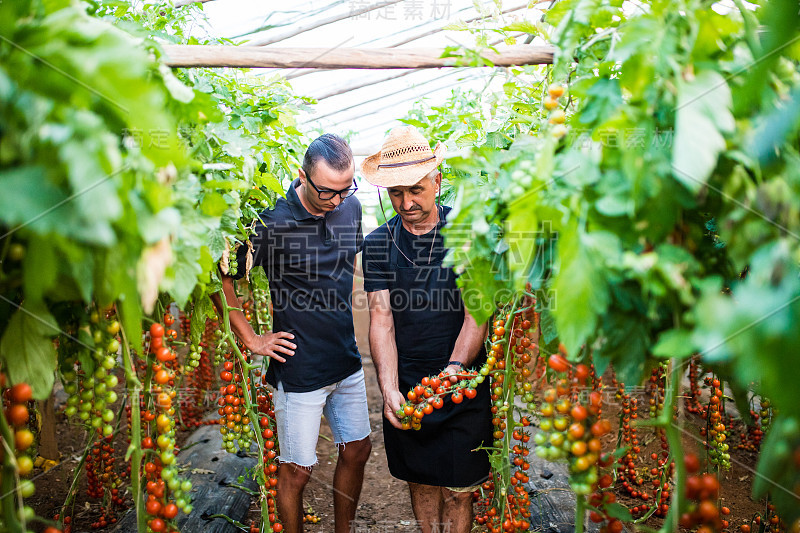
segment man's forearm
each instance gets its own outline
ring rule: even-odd
[[[466,366],[470,366],[475,360],[486,337],[488,323],[479,326],[468,312],[465,311],[465,319],[450,358],[451,361],[460,361]]]
[[[241,303],[235,292],[232,277],[222,275],[222,294],[224,294],[227,304],[230,309],[229,314],[230,325],[233,332],[247,347],[256,334],[252,327],[241,310]],[[212,301],[217,309],[218,314],[222,317],[224,311],[221,297],[219,292],[210,296]]]
[[[382,393],[385,397],[387,391],[399,390],[398,372],[397,363],[397,351],[394,336],[394,331],[392,327],[377,327],[372,324],[370,324],[369,337],[371,356],[375,365],[379,384]]]

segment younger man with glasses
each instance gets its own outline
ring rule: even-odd
[[[280,446],[277,498],[278,511],[286,533],[302,531],[303,490],[317,461],[316,450],[322,414],[330,425],[339,454],[333,482],[336,533],[348,533],[354,516],[363,481],[364,466],[371,452],[370,432],[363,370],[354,334],[351,300],[355,259],[362,246],[361,205],[355,196],[354,163],[350,148],[344,140],[327,133],[312,142],[307,151],[299,175],[273,209],[263,212],[253,242],[255,248],[254,265],[262,265],[268,276],[273,307],[273,331],[257,336],[240,310],[231,312],[230,319],[233,331],[251,352],[272,357],[266,377],[276,390],[274,397],[278,438]],[[230,306],[240,308],[231,277],[223,276],[223,291]],[[244,265],[246,245],[239,248],[239,264]],[[215,294],[215,303],[220,306],[219,296]]]

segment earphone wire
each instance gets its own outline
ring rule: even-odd
[[[394,238],[392,229],[389,227],[388,220],[385,213],[385,209],[382,203],[382,198],[380,193],[380,189],[378,189],[379,202],[384,220],[387,226],[387,230],[396,249],[402,254],[405,259],[411,263],[415,267],[419,266],[407,256],[399,246]],[[434,228],[434,235],[431,244],[427,265],[430,265],[432,260],[432,252],[435,245],[435,241],[438,233],[438,227],[441,220],[441,215],[439,210],[441,198],[442,187],[440,183],[436,205],[438,219]],[[400,223],[402,226],[402,219]]]

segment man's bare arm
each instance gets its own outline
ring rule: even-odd
[[[221,274],[222,284],[222,292],[225,296],[227,304],[230,309],[229,316],[230,325],[233,332],[252,353],[268,356],[280,362],[285,362],[283,355],[293,356],[297,346],[290,341],[295,336],[287,332],[268,332],[261,335],[257,335],[241,310],[241,302],[235,292],[232,277]],[[222,299],[218,292],[210,296],[219,314],[223,313]]]
[[[401,430],[402,426],[396,412],[401,406],[405,399],[403,393],[399,390],[398,369],[398,356],[395,338],[395,329],[390,304],[389,289],[367,293],[370,315],[369,339],[371,356],[377,371],[379,384],[384,401],[384,415],[392,425]]]

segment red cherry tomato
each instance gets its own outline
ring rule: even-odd
[[[548,363],[551,369],[557,372],[565,372],[569,369],[569,364],[567,360],[562,356],[558,354],[554,354],[550,356]]]
[[[18,383],[12,387],[9,391],[9,397],[13,403],[24,403],[32,399],[32,390],[31,386],[26,383]]]
[[[155,323],[151,325],[150,330],[151,337],[163,337],[164,333],[164,327],[159,323]]]

